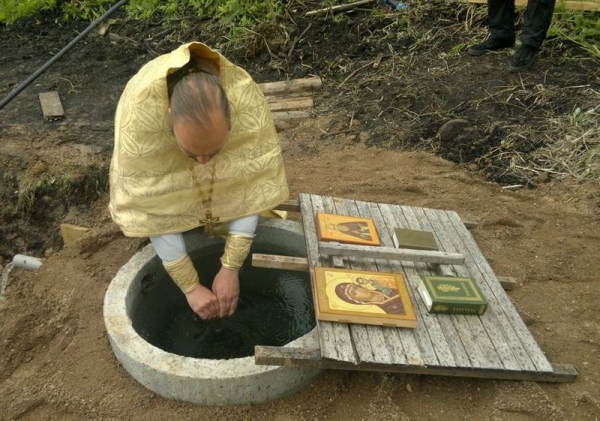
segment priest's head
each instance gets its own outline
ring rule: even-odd
[[[169,96],[169,113],[175,137],[182,152],[200,163],[205,164],[223,148],[227,140],[230,127],[230,113],[228,100],[225,91],[221,85],[216,67],[209,62],[198,61],[187,65],[171,75],[168,80]]]

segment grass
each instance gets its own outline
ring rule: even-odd
[[[2,23],[11,24],[20,18],[29,16],[40,10],[52,10],[56,5],[56,0],[0,0],[0,22]]]
[[[413,107],[406,110],[399,109],[404,131],[419,130],[419,120],[432,117],[438,121],[437,126],[450,119],[469,117],[476,125],[478,136],[459,146],[457,155],[463,156],[461,151],[481,147],[480,155],[471,162],[496,181],[534,185],[549,179],[571,179],[600,181],[600,95],[596,85],[552,77],[552,69],[546,66],[545,76],[537,77],[535,72],[525,73],[520,77],[502,77],[503,86],[491,86],[475,91],[458,105],[469,114],[455,113],[456,103],[452,99],[461,85],[453,85],[448,77],[469,69],[470,60],[465,60],[465,50],[468,45],[485,38],[488,32],[486,24],[487,9],[486,5],[414,3],[391,27],[394,31],[414,38],[404,51],[390,51],[392,57],[381,66],[379,73],[389,73],[402,80],[408,95],[415,91],[416,98],[427,97],[426,107],[419,111]],[[553,38],[545,43],[543,51],[536,60],[578,66],[591,61],[600,67],[598,48],[600,44],[600,21],[598,14],[558,9],[548,35]],[[418,142],[419,148],[439,150],[434,137],[422,137]],[[486,127],[490,118],[499,122],[500,130],[491,139]],[[426,62],[427,72],[411,71],[412,65],[419,64],[422,70]],[[519,27],[524,23],[521,13],[517,22]],[[506,72],[508,72],[509,52],[507,51]],[[491,79],[501,78],[492,71]],[[575,43],[586,52],[573,48]],[[427,89],[431,86],[438,87],[432,92]],[[575,77],[571,66],[569,75]],[[399,140],[403,148],[406,140]]]
[[[548,32],[548,36],[554,36],[561,40],[568,41],[579,45],[594,57],[600,58],[600,50],[598,46],[600,43],[600,19],[598,13],[583,11],[571,11],[564,9],[564,6],[557,6],[554,16],[552,24]]]
[[[418,123],[426,119],[437,128],[450,119],[465,117],[464,110],[481,128],[481,139],[471,140],[478,146],[487,135],[485,128],[491,118],[502,122],[501,139],[480,155],[481,168],[487,168],[490,163],[515,178],[533,184],[536,178],[550,174],[553,178],[600,179],[600,122],[600,94],[596,85],[553,78],[553,72],[549,62],[560,64],[571,63],[589,72],[588,79],[598,75],[588,63],[600,64],[600,20],[597,13],[568,11],[558,6],[548,35],[552,38],[546,42],[538,60],[546,60],[544,75],[524,74],[521,79],[491,70],[488,77],[503,80],[503,86],[487,86],[483,83],[468,96],[464,95],[464,87],[471,79],[447,87],[449,79],[475,65],[473,59],[466,59],[466,45],[482,40],[488,32],[486,24],[487,6],[466,3],[429,2],[409,2],[406,11],[383,13],[381,8],[374,5],[373,12],[354,27],[358,30],[373,25],[373,32],[363,31],[362,43],[370,46],[369,52],[358,58],[336,54],[322,58],[330,70],[324,70],[322,76],[331,78],[332,94],[328,106],[334,110],[337,104],[348,104],[348,97],[356,98],[355,108],[361,108],[364,92],[373,90],[370,106],[374,109],[363,112],[359,118],[366,119],[374,114],[378,125],[393,111],[394,117],[388,124],[398,124],[398,143],[410,147],[420,143],[419,147],[427,149],[434,141],[429,131],[422,130],[406,141],[406,134],[423,128]],[[243,30],[242,42],[254,37],[257,51],[264,44],[268,50],[274,34],[256,28]],[[165,28],[157,27],[164,38],[173,37],[183,40],[194,34],[200,23],[196,21],[192,27],[174,26],[170,33],[164,33]],[[281,31],[287,45],[307,26],[306,22],[296,26],[294,21]],[[340,14],[320,17],[310,21],[315,29],[317,19],[332,22],[349,19],[349,26],[355,25],[355,16]],[[220,12],[232,19],[241,0],[232,0]],[[394,93],[376,88],[387,81],[403,80]],[[289,13],[296,9],[295,19],[304,13],[303,4],[297,1],[286,3]],[[385,58],[376,69],[368,65],[375,51],[385,54]],[[32,5],[36,0],[0,0],[0,5]],[[20,201],[22,207],[26,209],[35,198],[26,189]],[[269,18],[264,8],[256,6],[252,11],[253,18]],[[269,50],[273,64],[279,59],[282,70],[289,61],[275,55]],[[161,7],[173,6],[173,0],[166,0]],[[205,4],[210,0],[196,0],[196,5]],[[517,25],[522,26],[521,13]],[[59,181],[46,180],[50,185]]]

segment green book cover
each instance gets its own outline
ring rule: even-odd
[[[403,248],[423,250],[430,250],[434,251],[439,250],[436,240],[432,232],[426,231],[416,230],[401,228],[394,228],[393,241],[396,248]]]
[[[463,314],[472,314],[479,315],[484,314],[487,308],[487,302],[474,279],[463,277],[437,276],[422,276],[418,291],[430,313]]]

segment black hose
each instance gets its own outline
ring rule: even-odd
[[[125,4],[129,0],[121,0],[107,11],[99,18],[90,25],[66,46],[54,56],[33,74],[5,97],[0,103],[0,110],[37,78],[76,44],[81,39],[97,26],[105,20],[119,8]]]

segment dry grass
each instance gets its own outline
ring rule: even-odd
[[[548,138],[548,145],[536,151],[531,157],[531,162],[526,171],[530,172],[541,171],[550,172],[557,178],[572,177],[578,179],[582,179],[600,181],[600,104],[600,92],[589,88],[583,91],[589,99],[589,103],[577,108],[566,118],[562,116],[549,119],[549,129],[545,134]]]
[[[471,113],[481,126],[479,132],[484,139],[489,129],[480,124],[491,115],[493,109],[513,110],[516,117],[501,114],[496,117],[503,122],[500,142],[488,148],[475,161],[484,171],[494,167],[492,178],[498,180],[518,180],[526,185],[533,185],[540,181],[567,178],[600,182],[600,88],[597,71],[589,74],[589,83],[574,83],[567,78],[561,80],[532,76],[527,74],[510,84],[493,88],[464,101],[464,105],[477,112]],[[408,58],[400,52],[391,59],[403,64],[430,63],[426,74],[416,74],[406,70],[402,72],[408,91],[423,95],[424,87],[432,84],[442,88],[448,78],[465,70],[464,60],[459,57],[471,42],[485,38],[487,32],[486,21],[487,7],[479,5],[449,3],[435,4],[418,4],[410,9],[405,18],[405,32],[416,39],[408,49]],[[449,86],[445,95],[434,93],[428,100],[428,108],[416,113],[412,110],[405,110],[406,121],[416,121],[426,116],[434,116],[444,121],[464,117],[455,113],[448,101],[456,90]],[[543,53],[557,58],[556,62],[600,65],[594,54],[586,55],[585,51],[574,52],[573,44],[566,46],[564,37],[545,44]],[[435,139],[422,139],[422,147],[434,147]],[[454,42],[454,47],[448,50],[448,41]],[[521,16],[516,25],[523,24]],[[581,71],[585,71],[586,66],[581,66]],[[553,72],[552,68],[543,72]]]

